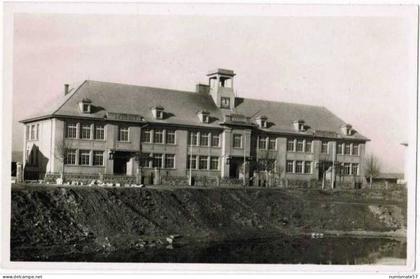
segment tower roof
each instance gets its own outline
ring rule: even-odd
[[[223,75],[232,76],[232,77],[236,75],[233,70],[226,69],[220,68],[213,70],[208,72],[207,76],[216,75],[216,74]]]

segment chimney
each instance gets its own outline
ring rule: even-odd
[[[208,94],[209,92],[210,86],[206,84],[202,84],[200,83],[196,85],[196,92],[202,94]]]
[[[64,84],[64,93],[66,96],[69,92],[69,84]]]

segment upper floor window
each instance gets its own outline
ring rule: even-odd
[[[259,136],[259,140],[258,145],[259,145],[259,149],[266,149],[267,147],[267,137],[261,136]]]
[[[77,136],[77,124],[75,123],[67,123],[66,126],[66,137],[69,138],[76,138]]]
[[[229,109],[230,107],[230,98],[228,97],[221,97],[221,108],[225,108]]]
[[[321,146],[321,153],[322,153],[326,154],[328,151],[328,142],[326,141],[322,141]]]
[[[29,140],[30,138],[30,125],[27,125],[26,128],[26,140]]]
[[[189,141],[191,145],[197,146],[198,144],[198,132],[192,131],[190,133]]]
[[[156,106],[152,108],[152,113],[155,119],[163,119],[164,117],[164,108],[161,106]]]
[[[352,155],[358,156],[359,154],[359,144],[355,143],[353,143],[352,150]]]
[[[95,139],[99,140],[103,140],[105,139],[104,130],[104,125],[97,124],[99,125],[95,125]]]
[[[82,113],[91,113],[91,105],[92,101],[91,100],[87,98],[83,98],[83,100],[79,103],[80,109]]]
[[[31,140],[35,140],[36,139],[35,134],[35,125],[31,125]]]
[[[39,131],[40,125],[38,124],[36,124],[36,138],[34,139],[38,140],[39,138]]]
[[[305,152],[312,152],[312,141],[310,140],[306,140],[305,143]]]
[[[151,133],[152,133],[150,129],[144,128],[143,130],[142,128],[141,135],[141,142],[150,143],[151,143]]]
[[[200,145],[203,146],[208,146],[209,144],[209,134],[205,132],[201,132],[200,137]]]
[[[295,149],[295,140],[293,139],[288,139],[287,142],[287,151],[294,151]]]
[[[298,139],[297,142],[296,147],[296,151],[299,152],[303,152],[304,150],[304,141],[300,139]]]
[[[154,138],[154,143],[163,143],[163,129],[155,129],[154,131],[154,135],[153,140]]]
[[[257,119],[257,125],[261,128],[267,128],[267,117],[265,116],[259,116]]]
[[[91,125],[89,124],[82,124],[81,127],[81,131],[80,138],[83,139],[90,139]]]
[[[276,148],[276,139],[274,138],[269,138],[268,147],[269,150],[275,150]]]
[[[211,142],[211,146],[215,147],[219,147],[220,137],[220,135],[218,134],[212,133],[211,136],[212,134]]]
[[[233,134],[233,147],[236,148],[242,148],[242,135],[238,134]]]
[[[122,142],[128,142],[129,140],[129,128],[127,127],[119,127],[118,140]]]
[[[337,146],[337,154],[343,154],[343,143],[338,143]]]
[[[175,131],[173,130],[166,130],[166,144],[175,144]]]
[[[351,153],[351,145],[347,143],[345,144],[344,153],[346,155],[350,155]]]

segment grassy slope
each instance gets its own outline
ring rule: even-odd
[[[213,240],[242,237],[255,237],[283,233],[304,233],[332,231],[355,231],[359,230],[381,232],[387,232],[405,228],[406,214],[405,199],[388,193],[386,197],[370,192],[350,192],[326,193],[314,190],[308,191],[273,189],[195,189],[182,188],[174,189],[104,188],[48,187],[31,186],[12,190],[11,249],[22,247],[64,245],[86,241],[94,242],[106,238],[116,246],[124,246],[132,240],[143,238],[164,237],[170,234],[179,234],[187,237]]]

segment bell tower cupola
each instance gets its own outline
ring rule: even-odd
[[[215,70],[208,73],[210,93],[214,101],[219,108],[224,109],[233,110],[235,103],[235,98],[233,86],[233,79],[235,75],[234,70],[222,69],[220,68]]]

